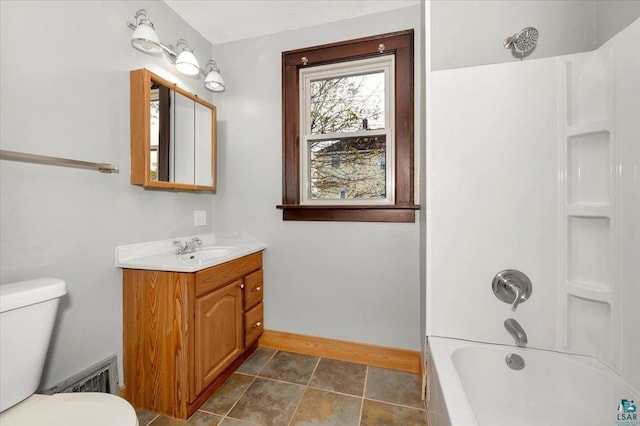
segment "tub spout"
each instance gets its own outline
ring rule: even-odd
[[[527,336],[524,330],[518,322],[514,318],[510,318],[504,321],[504,325],[509,333],[515,340],[516,345],[520,347],[525,347],[528,342],[527,340]]]

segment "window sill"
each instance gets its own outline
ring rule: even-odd
[[[382,222],[415,223],[415,211],[420,209],[420,205],[307,205],[285,204],[275,206],[279,209],[283,210],[283,220],[302,221],[332,221],[355,222]]]

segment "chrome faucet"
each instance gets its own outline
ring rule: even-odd
[[[532,286],[531,282],[527,276],[521,272],[516,270],[509,269],[499,272],[494,278],[492,284],[492,289],[497,298],[502,301],[512,305],[512,311],[516,311],[518,305],[526,301],[531,296],[532,290]]]
[[[524,330],[518,322],[514,318],[509,318],[504,321],[504,325],[507,330],[511,336],[515,339],[515,342],[518,347],[525,347],[527,343],[527,336]]]
[[[181,255],[179,254],[184,254],[191,253],[195,252],[197,248],[201,246],[203,242],[199,237],[194,237],[191,241],[185,242],[183,246],[180,241],[173,241],[173,245],[177,247],[176,254]]]
[[[519,304],[527,300],[524,296],[524,293],[521,292],[520,287],[516,284],[508,280],[507,280],[505,284],[507,288],[515,294],[513,303],[512,304],[512,311],[514,311],[515,312]]]

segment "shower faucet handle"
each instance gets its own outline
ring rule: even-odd
[[[515,293],[515,296],[513,300],[512,307],[512,311],[516,311],[518,305],[526,300],[527,299],[522,299],[522,295],[524,294],[520,291],[520,287],[508,280],[505,284],[509,289]]]
[[[515,270],[503,270],[494,277],[492,284],[492,288],[493,292],[499,300],[512,305],[512,310],[515,311],[520,303],[525,302],[530,297],[532,290],[532,284],[528,277],[522,272]]]

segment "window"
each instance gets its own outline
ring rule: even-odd
[[[277,207],[283,209],[283,220],[320,220],[415,222],[413,159],[414,138],[413,31],[409,30],[287,52],[283,52],[283,203]]]
[[[389,105],[393,96],[393,54],[375,58],[300,69],[301,187],[301,205],[318,205],[335,204],[336,200],[353,204],[367,204],[372,203],[393,204],[392,178],[393,174],[392,162],[385,169],[380,169],[381,157],[388,155],[393,158],[393,108]]]

